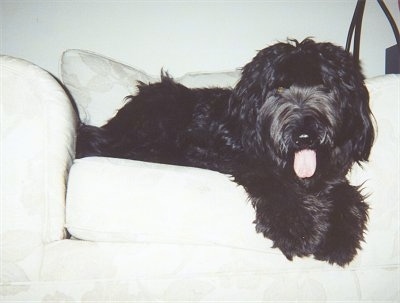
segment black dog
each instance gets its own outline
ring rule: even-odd
[[[104,126],[100,128],[84,125],[80,128],[77,145],[77,157],[94,156],[116,157],[207,168],[231,174],[236,182],[245,188],[256,211],[256,230],[273,241],[274,247],[278,247],[290,261],[295,255],[299,257],[313,255],[318,259],[343,266],[352,261],[363,240],[368,216],[368,207],[358,187],[349,185],[346,174],[354,163],[368,160],[374,137],[374,133],[369,106],[369,97],[359,65],[352,56],[341,48],[329,43],[316,43],[309,38],[301,42],[279,43],[259,51],[255,58],[243,68],[241,78],[234,89],[209,88],[190,89],[176,83],[167,75],[162,76],[161,82],[147,85],[140,83],[138,95],[128,97],[128,103]]]

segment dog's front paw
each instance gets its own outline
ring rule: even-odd
[[[354,258],[357,254],[357,250],[361,248],[360,242],[362,241],[362,232],[359,231],[355,233],[352,231],[346,230],[340,227],[337,227],[328,233],[326,238],[321,244],[314,254],[314,255],[317,260],[326,261],[331,264],[336,264],[343,267],[349,264]]]
[[[318,242],[316,239],[315,234],[312,234],[305,232],[300,228],[297,230],[292,228],[278,229],[272,227],[267,223],[257,219],[253,222],[255,225],[256,232],[264,235],[264,237],[268,238],[274,242],[272,248],[278,248],[288,260],[292,261],[294,257],[304,257],[312,255],[314,252]]]
[[[368,205],[363,201],[361,196],[356,189],[346,185],[340,192],[340,201],[338,196],[333,197],[337,199],[334,203],[333,211],[330,217],[330,227],[325,238],[321,242],[314,255],[316,259],[326,261],[332,264],[337,264],[343,267],[350,263],[354,258],[361,247],[361,243],[364,239],[364,233],[366,229],[366,225],[368,218]]]
[[[342,267],[344,267],[350,263],[353,260],[357,253],[357,249],[356,247],[346,246],[340,245],[339,243],[335,243],[333,247],[321,250],[313,254],[317,260],[324,261],[326,261],[331,264],[336,264]]]
[[[342,226],[337,226],[333,228],[332,227],[332,231],[328,232],[327,236],[318,248],[314,254],[314,255],[317,260],[326,261],[332,264],[336,264],[343,267],[349,264],[354,258],[357,254],[357,252],[361,247],[361,241],[363,241],[363,231],[361,228],[357,230],[346,230],[346,228]]]

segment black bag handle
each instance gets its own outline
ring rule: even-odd
[[[356,6],[352,19],[348,32],[345,49],[349,52],[350,51],[351,41],[353,37],[354,32],[353,56],[356,61],[359,61],[359,56],[360,44],[362,21],[363,15],[365,7],[366,0],[358,0]],[[378,3],[383,11],[391,26],[396,40],[397,46],[400,53],[400,36],[399,31],[392,16],[386,6],[383,0],[377,0]]]

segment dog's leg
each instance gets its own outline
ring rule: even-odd
[[[302,257],[312,255],[319,245],[322,238],[324,238],[328,228],[329,206],[329,201],[322,201],[313,195],[307,195],[293,188],[294,184],[286,184],[284,181],[271,176],[269,177],[251,172],[235,177],[235,181],[244,186],[256,211],[256,231],[273,241],[273,247],[279,248],[286,257],[291,260],[296,256]]]
[[[80,158],[92,156],[109,156],[108,148],[112,143],[113,140],[110,136],[107,131],[102,128],[93,126],[85,125],[81,125],[78,130],[77,136],[76,149],[76,158]]]
[[[364,198],[359,191],[359,188],[349,185],[347,181],[335,186],[330,190],[330,198],[332,202],[332,210],[330,214],[330,226],[325,238],[321,242],[315,254],[316,259],[327,261],[332,264],[334,263],[343,266],[351,262],[357,253],[357,249],[361,249],[360,245],[364,238],[364,233],[366,230],[366,225],[368,218],[368,205],[364,202]]]
[[[318,201],[310,196],[303,199],[295,199],[291,200],[290,197],[283,197],[277,200],[275,196],[273,201],[268,201],[270,198],[257,199],[256,206],[256,218],[255,223],[257,232],[261,232],[264,236],[272,240],[274,248],[279,248],[286,257],[290,260],[295,256],[301,257],[313,254],[324,236],[328,228],[328,209],[318,203]]]

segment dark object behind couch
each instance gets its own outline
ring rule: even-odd
[[[392,46],[386,49],[385,72],[385,74],[400,74],[400,49],[397,44]]]
[[[377,0],[377,1],[384,13],[389,22],[396,40],[396,44],[393,46],[386,49],[385,72],[386,74],[395,73],[400,73],[400,36],[399,31],[393,18],[386,6],[383,0]],[[353,52],[353,56],[358,62],[359,58],[360,46],[361,31],[362,21],[365,5],[366,0],[358,0],[348,32],[346,43],[345,51],[350,51],[351,41],[353,38],[353,32],[354,34]],[[400,0],[399,2],[399,10],[400,8]]]

